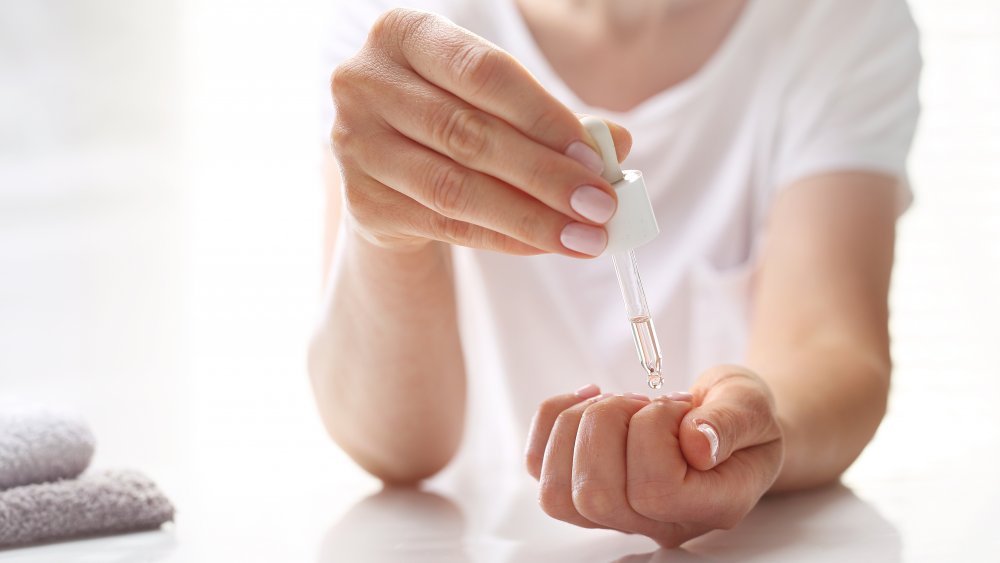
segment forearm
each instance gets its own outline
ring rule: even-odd
[[[800,489],[833,481],[854,461],[873,436],[885,412],[891,368],[887,297],[892,270],[897,206],[896,178],[861,172],[837,172],[808,178],[783,191],[771,211],[761,265],[756,279],[747,364],[767,381],[775,398],[777,414],[785,436],[784,466],[772,490]]]
[[[464,416],[465,376],[457,325],[455,297],[448,246],[435,242],[414,250],[390,250],[373,245],[347,228],[329,283],[323,321],[310,345],[309,370],[319,408],[328,432],[361,466],[381,479],[394,482],[411,482],[435,473],[452,457],[460,438]]]
[[[845,343],[820,343],[798,348],[794,352],[770,353],[759,352],[749,358],[748,364],[767,381],[774,395],[778,418],[784,434],[785,453],[783,468],[770,491],[782,491],[803,489],[834,481],[855,460],[872,437],[884,415],[888,393],[890,366],[876,354],[866,354]]]

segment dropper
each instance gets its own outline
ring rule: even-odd
[[[614,187],[618,200],[618,206],[615,214],[607,224],[608,242],[605,252],[611,256],[630,323],[636,350],[641,364],[647,373],[647,385],[653,389],[659,389],[663,383],[661,368],[662,359],[660,348],[640,277],[634,249],[650,241],[658,235],[659,231],[641,172],[632,169],[622,172],[609,128],[603,120],[588,116],[580,120],[599,147],[604,164],[603,177]]]
[[[662,385],[661,367],[662,357],[654,325],[647,305],[634,251],[629,251],[612,254],[612,259],[627,312],[631,325],[635,347],[641,363],[647,372],[647,385],[653,389],[659,389]]]

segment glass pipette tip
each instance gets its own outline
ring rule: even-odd
[[[654,325],[647,305],[634,251],[630,249],[612,254],[612,259],[628,316],[631,324],[635,346],[641,364],[647,372],[647,383],[650,388],[657,389],[662,387],[661,365],[662,357]]]

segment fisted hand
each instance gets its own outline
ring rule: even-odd
[[[433,14],[397,9],[385,13],[373,27],[363,49],[336,69],[332,77],[332,93],[337,110],[331,141],[341,169],[349,224],[370,242],[389,248],[420,247],[433,240],[515,254],[559,253],[582,258],[602,253],[608,239],[602,225],[615,213],[616,201],[613,188],[601,177],[602,161],[575,115],[551,96],[515,59],[489,42]],[[610,123],[620,161],[632,146],[628,132]]]
[[[768,386],[760,377],[746,369],[734,366],[721,366],[704,373],[689,393],[673,393],[651,400],[642,394],[604,395],[593,385],[571,394],[555,396],[542,403],[533,421],[526,452],[527,469],[539,482],[539,503],[550,516],[582,527],[605,528],[646,535],[666,547],[673,547],[713,529],[727,529],[737,525],[775,481],[783,461],[783,439]]]

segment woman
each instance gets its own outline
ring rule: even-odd
[[[887,302],[896,219],[910,202],[904,166],[918,115],[917,87],[920,65],[916,30],[903,0],[675,0],[423,2],[434,14],[365,4],[342,7],[334,52],[332,146],[340,174],[330,174],[328,306],[310,349],[310,371],[321,414],[331,435],[361,466],[386,482],[412,483],[439,472],[462,447],[477,464],[502,457],[508,434],[527,438],[527,468],[539,482],[539,501],[548,515],[577,525],[643,533],[666,547],[739,522],[764,493],[815,487],[837,479],[869,442],[884,413],[891,371]],[[615,211],[614,191],[600,176],[602,164],[573,112],[610,117],[619,157],[644,173],[662,233],[638,252],[646,290],[663,345],[666,385],[679,390],[654,399],[636,393],[646,380],[635,362],[610,263],[596,259],[608,240],[602,226]]]

